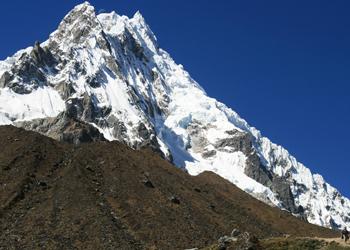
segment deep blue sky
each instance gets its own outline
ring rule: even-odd
[[[263,134],[273,141],[286,147],[296,158],[314,171],[320,173],[333,185],[349,197],[350,193],[349,149],[350,139],[349,131],[350,115],[350,1],[345,0],[329,1],[280,1],[242,0],[230,1],[224,0],[200,1],[178,0],[174,1],[154,0],[141,1],[123,0],[91,0],[97,11],[103,9],[108,11],[115,10],[118,14],[133,15],[136,10],[140,10],[157,37],[161,47],[167,50],[177,62],[183,64],[193,77],[206,89],[207,93],[230,106],[251,124],[261,130]],[[13,0],[0,2],[0,29],[1,33],[0,52],[0,60],[20,49],[33,44],[35,40],[44,41],[68,11],[82,1],[54,1],[40,0],[32,1]]]

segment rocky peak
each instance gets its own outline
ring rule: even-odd
[[[147,48],[152,53],[156,53],[159,48],[158,46],[156,37],[146,22],[145,19],[140,12],[141,11],[137,11],[134,15],[133,18],[130,19],[130,23],[138,39],[143,43],[143,47]]]
[[[65,26],[70,25],[74,25],[78,23],[82,26],[83,26],[95,20],[96,18],[95,10],[93,6],[92,6],[87,2],[81,3],[83,4],[78,5],[66,15],[62,21],[59,26],[59,30],[65,23]]]
[[[50,46],[54,48],[57,47],[63,51],[68,48],[72,47],[72,44],[79,44],[81,45],[87,42],[90,37],[97,35],[101,33],[102,29],[97,19],[95,12],[94,7],[87,2],[86,2],[77,6],[64,17],[56,31],[50,35]]]
[[[147,27],[149,25],[147,25],[144,17],[143,16],[140,11],[137,11],[134,15],[132,19],[135,23],[137,23],[141,26]]]
[[[78,18],[79,14],[80,16],[84,15],[85,16],[89,16],[94,17],[95,15],[95,10],[93,6],[87,1],[85,1],[85,2],[76,6],[64,17],[63,22],[70,22],[73,20],[78,20],[79,16]]]

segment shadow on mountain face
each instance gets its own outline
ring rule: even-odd
[[[229,234],[235,228],[252,233],[260,238],[284,235],[330,237],[335,236],[336,232],[306,223],[276,208],[272,208],[257,200],[215,174],[207,172],[195,177],[189,175],[162,159],[150,150],[135,151],[117,142],[101,142],[82,144],[78,146],[62,143],[35,133],[9,126],[0,126],[0,248],[39,249],[179,249],[207,246],[216,242],[221,236]]]

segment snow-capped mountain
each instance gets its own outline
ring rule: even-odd
[[[331,186],[320,175],[312,174],[310,170],[300,163],[282,147],[274,144],[232,110],[216,100],[208,96],[198,83],[194,81],[181,65],[176,64],[167,52],[158,47],[156,38],[138,11],[132,18],[118,15],[114,12],[96,15],[93,7],[87,2],[77,6],[66,15],[56,31],[51,34],[48,40],[18,52],[4,61],[0,61],[0,125],[9,124],[40,132],[56,139],[77,143],[104,139],[121,141],[134,148],[149,146],[176,165],[195,175],[205,171],[213,171],[264,202],[279,207],[318,225],[335,228],[350,226],[350,201]]]

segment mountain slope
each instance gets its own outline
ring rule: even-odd
[[[99,142],[84,144],[77,146],[52,140],[39,134],[10,126],[0,126],[0,205],[0,246],[22,249],[35,249],[39,248],[60,249],[179,249],[207,246],[217,242],[218,238],[231,232],[233,228],[252,233],[261,238],[287,234],[301,236],[335,237],[339,233],[307,223],[292,216],[288,213],[269,206],[255,199],[215,174],[208,172],[195,176],[191,176],[170,164],[149,150],[136,151],[118,142]]]
[[[103,139],[120,141],[133,148],[150,147],[177,166],[187,170],[192,176],[207,171],[213,171],[259,199],[271,205],[284,209],[317,225],[334,228],[350,225],[350,201],[331,186],[319,175],[312,174],[310,170],[300,163],[283,148],[272,143],[225,105],[207,96],[205,92],[190,76],[181,65],[177,65],[167,53],[158,46],[156,38],[139,12],[131,18],[120,16],[113,12],[96,15],[91,5],[85,3],[75,7],[62,21],[56,31],[52,33],[47,41],[21,51],[0,63],[0,124],[10,124],[39,132],[56,139],[75,143],[97,141]]]

